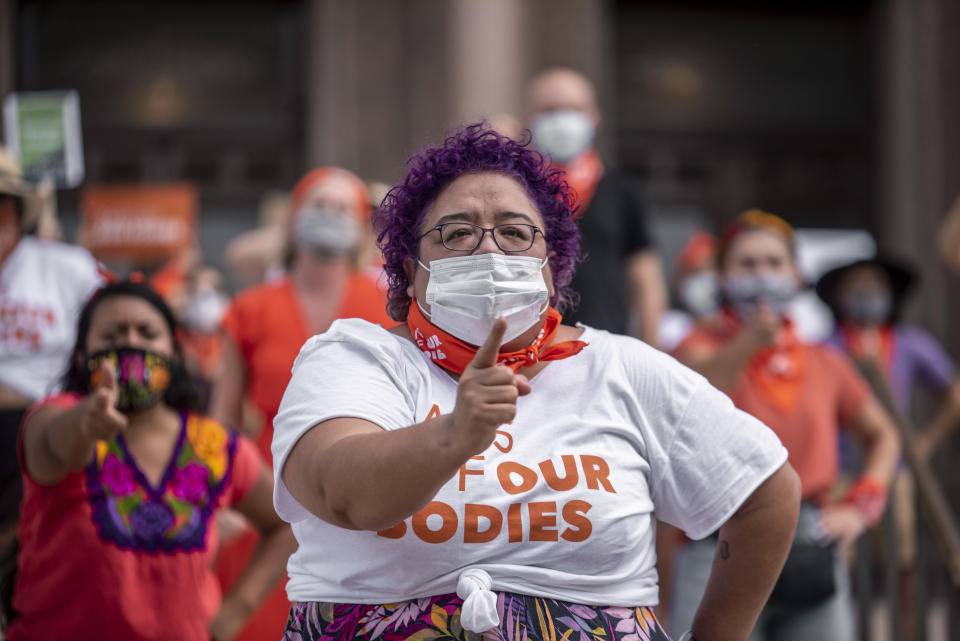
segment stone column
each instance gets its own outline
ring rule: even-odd
[[[505,113],[521,119],[521,93],[527,70],[524,42],[523,3],[512,0],[453,0],[450,21],[452,65],[453,118],[458,122],[463,123]]]
[[[330,164],[356,170],[359,163],[358,81],[358,17],[356,3],[336,0],[308,0],[305,7],[306,95],[306,161],[308,166]]]
[[[952,196],[947,196],[960,185],[946,185],[945,162],[949,149],[958,143],[946,140],[944,134],[949,129],[956,131],[957,114],[945,111],[945,96],[951,83],[945,76],[945,46],[950,32],[944,22],[944,9],[950,0],[887,0],[880,5],[879,120],[880,181],[877,188],[880,220],[878,227],[880,245],[913,261],[923,275],[922,287],[909,306],[909,317],[927,327],[943,340],[956,341],[960,336],[952,327],[957,310],[951,310],[950,293],[959,290],[960,282],[948,276],[937,255],[935,240],[938,226]]]

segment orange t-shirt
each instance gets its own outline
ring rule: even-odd
[[[258,286],[241,293],[233,300],[222,321],[223,328],[240,349],[246,368],[246,393],[263,416],[263,426],[256,440],[262,454],[267,460],[271,461],[272,424],[290,376],[292,365],[301,347],[311,335],[296,291],[290,278],[285,277]],[[335,318],[359,318],[386,326],[393,324],[386,312],[386,295],[365,271],[351,274]]]
[[[854,419],[871,395],[868,385],[841,354],[831,348],[800,342],[803,362],[802,378],[799,389],[799,400],[791,410],[785,412],[764,395],[746,374],[741,375],[729,396],[737,407],[762,421],[776,433],[789,452],[789,461],[801,479],[803,500],[824,500],[834,484],[838,473],[838,428]],[[725,334],[701,327],[694,330],[676,349],[675,354],[681,360],[690,348],[718,351],[730,337]]]

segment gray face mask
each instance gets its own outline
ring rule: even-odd
[[[311,209],[300,212],[295,223],[294,231],[297,242],[310,250],[319,257],[335,257],[344,255],[356,249],[359,241],[359,224],[351,218],[336,212],[324,209]]]
[[[763,303],[767,305],[777,314],[782,314],[798,292],[798,287],[795,279],[789,276],[773,274],[759,276],[751,275],[728,278],[725,284],[724,293],[726,298],[742,318],[749,318],[753,316],[759,304]]]
[[[889,320],[892,310],[892,298],[889,293],[880,291],[855,291],[847,295],[840,303],[840,310],[845,320],[863,324],[882,324]]]

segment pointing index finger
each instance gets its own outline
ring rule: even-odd
[[[487,338],[484,343],[477,351],[470,365],[475,368],[488,368],[496,365],[497,359],[506,328],[506,321],[502,316],[495,321]]]
[[[100,387],[112,392],[117,390],[116,376],[114,366],[109,362],[104,362],[101,367],[101,382]]]

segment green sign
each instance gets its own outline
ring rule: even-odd
[[[4,102],[4,120],[7,145],[11,153],[19,159],[25,179],[36,182],[45,179],[52,179],[58,187],[75,187],[83,180],[84,170],[80,126],[79,103],[77,91],[47,91],[16,93],[10,94]]]

